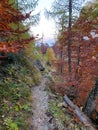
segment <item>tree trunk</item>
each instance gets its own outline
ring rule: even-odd
[[[93,111],[95,108],[95,101],[98,96],[98,79],[97,79],[94,87],[91,91],[88,97],[84,107],[83,110],[84,113],[89,117],[91,117],[91,115]]]
[[[63,72],[63,62],[62,64],[63,58],[63,49],[61,49],[60,56],[61,63],[60,68],[60,74],[64,73]]]
[[[89,118],[85,115],[83,114],[85,113],[81,112],[79,108],[75,105],[73,103],[65,94],[64,99],[64,101],[71,107],[74,113],[75,115],[76,113],[76,115],[85,126],[91,130],[95,130],[95,129],[92,124]]]
[[[71,33],[72,19],[72,0],[69,0],[69,19],[68,32],[68,66],[69,74],[69,78],[71,78]]]
[[[77,56],[78,54],[76,66],[79,66],[80,62],[80,45],[78,45],[77,50]],[[76,68],[75,75],[75,80],[78,81],[79,79],[78,68]]]

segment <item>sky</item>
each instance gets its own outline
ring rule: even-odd
[[[50,9],[51,5],[54,0],[39,0],[39,2],[38,6],[36,10],[38,13],[39,11],[41,16],[40,17],[40,22],[38,26],[33,26],[35,27],[32,26],[30,30],[34,35],[35,35],[39,34],[39,38],[41,38],[43,35],[43,42],[47,42],[49,39],[50,43],[52,40],[52,43],[54,38],[55,40],[55,33],[56,29],[55,28],[55,24],[53,20],[51,19],[52,20],[47,20],[44,15],[44,9],[47,8],[45,9]]]
[[[48,20],[45,18],[44,13],[44,9],[48,9],[49,10],[54,0],[39,0],[38,6],[37,7],[35,11],[38,12],[40,12],[40,21],[39,25],[33,27],[32,25],[30,29],[30,30],[33,35],[34,33],[35,37],[38,33],[39,34],[39,38],[41,38],[43,35],[43,42],[45,43],[50,42],[54,42],[56,37],[56,30],[54,21],[52,19]],[[93,1],[91,0],[85,0],[88,1]]]

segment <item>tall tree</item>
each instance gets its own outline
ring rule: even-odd
[[[48,62],[51,63],[55,60],[56,60],[55,54],[53,48],[49,47],[48,46],[46,54],[48,59]]]
[[[14,5],[12,6],[17,9],[18,7],[18,11],[19,10],[23,13],[21,14],[25,14],[24,15],[29,13],[29,15],[28,19],[27,19],[24,21],[25,25],[34,25],[38,24],[39,20],[40,13],[39,12],[35,13],[34,12],[38,4],[39,0],[9,0],[10,3]]]
[[[81,6],[83,2],[83,0],[81,1],[82,0],[76,1],[77,0],[72,0],[64,1],[66,0],[58,1],[60,0],[55,0],[53,3],[50,11],[46,11],[47,16],[49,17],[49,16],[55,19],[56,24],[57,24],[59,29],[58,29],[60,32],[61,37],[60,38],[62,42],[61,43],[63,43],[63,46],[66,46],[67,43],[68,47],[68,65],[69,75],[69,79],[71,79],[71,68],[72,70],[71,65],[71,35],[72,37],[71,33],[72,35],[71,28],[74,23],[75,23],[78,18],[80,10],[81,10]],[[65,30],[67,34],[67,42],[65,42],[64,37],[66,37]],[[64,35],[62,35],[63,33],[64,31]],[[58,41],[60,42],[60,40]]]
[[[28,31],[28,29],[25,29],[24,24],[23,26],[22,21],[26,20],[30,16],[30,12],[26,13],[25,15],[23,14],[22,13],[19,9],[15,8],[13,3],[11,2],[10,4],[9,0],[3,0],[5,1],[0,1],[0,20],[1,18],[0,23],[0,35],[1,39],[0,44],[0,52],[6,53],[9,52],[15,52],[25,47],[25,44],[29,43],[30,40],[34,40],[34,37],[28,38],[23,39],[22,37],[19,39],[13,39],[16,37]],[[20,29],[17,26],[18,23],[22,25]]]
[[[69,0],[69,17],[68,30],[68,65],[69,69],[68,67],[69,73],[69,77],[71,80],[71,35],[72,21],[72,0]]]
[[[89,70],[89,75],[88,77],[92,76],[91,77],[90,81],[95,82],[93,86],[95,87],[92,87],[91,83],[89,86],[92,88],[88,94],[87,101],[86,99],[85,105],[83,110],[88,116],[92,118],[92,114],[94,110],[95,113],[94,114],[96,115],[94,120],[96,120],[98,109],[95,108],[98,108],[98,106],[96,102],[96,101],[98,97],[98,65],[97,58],[98,52],[96,48],[97,48],[98,36],[98,24],[97,19],[98,9],[98,5],[97,0],[93,3],[88,3],[88,6],[84,8],[83,8],[82,12],[85,16],[84,11],[88,14],[85,17],[87,18],[85,22],[84,22],[86,26],[84,28],[84,33],[87,37],[88,36],[90,44],[89,49],[90,49],[89,56],[90,56],[89,59],[89,63],[87,63],[87,67],[89,68],[90,68]],[[90,65],[91,63],[92,65],[91,69],[90,67]],[[87,62],[86,59],[85,61]],[[86,30],[88,31],[85,31]]]
[[[79,15],[79,13],[82,7],[81,6],[84,0],[72,0],[71,2],[68,0],[64,1],[66,0],[58,1],[60,0],[54,0],[54,1],[52,5],[50,10],[45,10],[46,17],[51,18],[53,18],[55,21],[57,27],[59,31],[60,29],[61,31],[65,28],[63,27],[68,27],[69,17],[69,12],[68,14],[69,10],[69,1],[72,6],[72,18],[71,18],[72,20],[72,24],[76,21]]]
[[[98,38],[98,3],[94,3],[94,4],[91,3],[87,6],[83,7],[79,16],[79,18],[73,23],[72,21],[71,34],[71,57],[72,79],[74,79],[70,82],[67,81],[68,71],[69,70],[63,70],[67,73],[64,75],[63,74],[64,87],[68,86],[72,86],[71,87],[71,91],[69,87],[69,91],[67,91],[68,96],[72,96],[74,95],[75,99],[74,101],[79,105],[85,106],[84,109],[85,113],[89,116],[91,116],[92,112],[95,108],[96,105],[97,107],[96,101],[98,94],[98,80],[95,80],[98,75],[98,44],[97,46]],[[64,67],[66,67],[67,66],[66,61],[68,54],[65,53],[68,51],[68,47],[65,47],[68,40],[68,23],[67,26],[63,32],[61,33],[62,35],[61,39],[59,36],[59,43],[63,42],[63,45],[61,45],[63,48],[64,49],[66,58],[63,58],[63,62],[59,61],[58,62],[58,63],[61,62],[61,65],[64,61]],[[71,92],[72,89],[72,95],[71,94],[70,90]],[[72,88],[73,88],[74,88],[73,91]],[[90,94],[88,93],[91,92]],[[64,45],[65,42],[65,46]],[[85,103],[86,101],[86,105]]]

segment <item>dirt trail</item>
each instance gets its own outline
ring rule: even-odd
[[[45,90],[46,86],[47,79],[46,78],[42,78],[42,81],[40,85],[38,86],[34,86],[36,87],[32,88],[33,102],[33,118],[32,127],[33,125],[32,129],[29,130],[52,130],[54,129],[52,125],[53,124],[49,124],[49,117],[46,115],[48,107],[48,96]]]
[[[50,96],[53,100],[54,96],[51,92],[51,94],[47,94],[46,90],[47,86],[46,84],[48,80],[47,78],[43,77],[40,85],[38,86],[33,87],[32,90],[33,101],[32,106],[33,106],[32,110],[33,108],[32,112],[33,114],[30,120],[30,126],[29,130],[81,130],[79,129],[84,130],[85,130],[87,129],[83,126],[78,125],[77,122],[75,125],[74,120],[74,118],[70,117],[70,114],[66,113],[66,121],[64,126],[55,118],[51,115],[48,115],[48,111],[47,113],[48,107],[48,103],[51,99],[47,96],[51,95]]]

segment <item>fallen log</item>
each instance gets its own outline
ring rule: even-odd
[[[74,113],[85,126],[91,130],[96,130],[93,126],[93,125],[88,117],[82,112],[81,111],[76,105],[74,105],[72,101],[65,95],[64,97],[64,101],[68,104],[67,105],[71,107]]]

